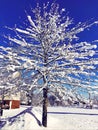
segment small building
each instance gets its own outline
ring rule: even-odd
[[[15,109],[20,107],[20,92],[19,92],[15,94],[10,94],[12,95],[8,94],[4,95],[4,99],[2,101],[2,97],[0,95],[0,101],[2,102],[1,105],[2,103],[2,108],[5,109]]]

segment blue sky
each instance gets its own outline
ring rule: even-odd
[[[15,25],[23,25],[23,23],[26,19],[25,9],[29,14],[30,7],[35,7],[36,3],[39,2],[42,6],[42,3],[47,2],[49,1],[47,0],[0,0],[0,45],[5,45],[6,44],[3,37],[2,36],[3,34],[7,35],[9,33],[11,34],[8,30],[4,28],[5,26],[12,27],[12,29]],[[74,19],[74,23],[77,24],[79,22],[84,22],[92,19],[93,17],[93,21],[94,21],[98,20],[98,0],[56,0],[56,1],[60,6],[60,8],[66,8],[66,10],[68,13],[70,17]],[[83,41],[90,41],[97,40],[98,38],[98,24],[97,26],[93,26],[90,31],[86,31],[81,33],[80,35],[80,39]],[[49,0],[51,4],[51,2],[54,0]]]
[[[4,29],[4,26],[14,27],[15,24],[19,25],[23,25],[22,24],[26,18],[25,9],[29,14],[29,10],[32,5],[33,8],[38,1],[41,4],[45,2],[45,4],[48,0],[0,0],[0,35],[8,33],[6,29]],[[58,2],[60,6],[60,8],[66,8],[66,10],[71,18],[73,18],[75,23],[82,22],[86,22],[84,21],[91,20],[93,18],[94,20],[98,20],[98,0],[56,0],[57,4]],[[81,38],[82,40],[86,40],[90,41],[96,39],[98,39],[98,26],[93,26],[90,31],[86,31],[81,34]],[[3,40],[4,39],[0,37],[0,44],[5,44]],[[49,0],[51,2],[54,0]]]

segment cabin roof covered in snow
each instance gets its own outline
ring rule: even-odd
[[[18,92],[14,94],[8,94],[4,95],[4,100],[20,100],[20,92]],[[2,100],[2,96],[0,94],[0,100]]]

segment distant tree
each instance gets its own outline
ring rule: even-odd
[[[92,99],[93,101],[93,105],[97,105],[98,107],[98,93],[96,95],[95,93]]]
[[[96,69],[98,62],[97,58],[92,56],[97,55],[96,51],[97,47],[96,42],[90,42],[84,41],[79,42],[77,34],[84,31],[84,30],[89,28],[93,25],[98,23],[97,21],[91,23],[87,22],[83,23],[79,22],[77,25],[73,25],[73,21],[70,17],[65,14],[65,9],[59,9],[59,5],[55,3],[50,4],[48,3],[43,5],[41,8],[38,3],[36,9],[32,9],[32,16],[27,15],[28,22],[22,27],[16,27],[12,30],[16,33],[14,37],[10,36],[7,37],[11,43],[8,47],[0,47],[0,56],[2,63],[1,67],[4,69],[4,72],[8,71],[9,75],[8,77],[13,77],[7,80],[7,81],[16,86],[16,82],[20,89],[30,90],[36,89],[36,92],[43,93],[43,103],[42,122],[43,126],[47,127],[47,94],[53,94],[57,96],[62,100],[66,99],[66,97],[70,97],[74,99],[76,98],[75,94],[77,93],[79,95],[82,90],[88,91],[87,88],[89,83],[89,88],[92,88],[92,76],[94,76],[97,84],[96,75]],[[18,78],[18,76],[21,77],[22,78]]]

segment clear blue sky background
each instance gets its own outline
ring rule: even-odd
[[[42,6],[42,3],[47,2],[49,1],[47,0],[0,0],[0,45],[7,45],[4,40],[5,40],[2,36],[3,34],[8,35],[6,34],[10,33],[7,29],[3,28],[5,27],[3,26],[14,27],[16,23],[16,25],[23,25],[23,23],[26,19],[25,9],[29,14],[30,6],[35,7],[36,3],[39,2]],[[92,19],[92,17],[95,21],[98,20],[98,0],[56,0],[57,4],[58,2],[60,6],[60,8],[66,8],[66,11],[69,12],[69,16],[74,19],[75,24],[79,22],[84,22]],[[90,31],[86,31],[81,33],[80,38],[80,40],[85,41],[90,41],[98,39],[98,24],[97,26],[93,26]],[[49,0],[51,4],[51,2],[54,0]],[[13,35],[13,33],[10,34]]]
[[[19,25],[23,25],[22,24],[26,18],[25,9],[29,14],[29,10],[31,6],[34,7],[38,1],[41,4],[45,2],[45,4],[48,0],[0,0],[0,35],[5,34],[7,34],[8,33],[6,29],[4,29],[4,26],[14,27],[15,24]],[[75,23],[80,22],[84,22],[93,18],[95,19],[93,20],[98,20],[98,0],[56,0],[56,2],[60,4],[60,8],[66,8],[67,12],[69,12],[69,16],[72,18],[74,18],[74,21]],[[98,39],[98,26],[93,26],[90,31],[86,31],[80,35],[82,40],[86,40],[90,41],[96,39]],[[0,44],[4,44],[3,38],[0,36]],[[49,0],[51,2],[54,0]]]

